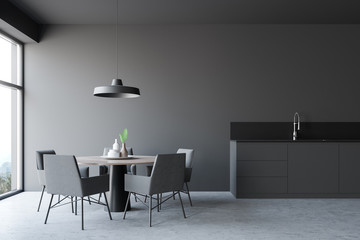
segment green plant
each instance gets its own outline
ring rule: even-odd
[[[123,134],[119,134],[121,142],[124,143],[125,143],[126,139],[127,141],[128,134],[128,130],[125,128],[122,133]]]
[[[0,176],[0,194],[5,193],[11,191],[11,176],[12,175],[8,174],[5,176]]]

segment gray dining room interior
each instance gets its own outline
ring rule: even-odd
[[[114,239],[230,239],[360,239],[360,112],[357,107],[360,100],[360,1],[344,0],[269,0],[0,0],[0,113],[0,199],[0,239]],[[108,92],[113,79],[115,83],[122,83],[132,92]],[[57,171],[55,165],[45,166],[47,160],[70,168]],[[82,187],[74,193],[69,176]],[[124,136],[130,156],[120,149]],[[101,155],[113,148],[107,157]],[[9,156],[2,157],[3,148]],[[175,170],[175,158],[179,165]]]
[[[175,153],[178,148],[190,148],[195,150],[191,189],[197,191],[229,191],[229,154],[230,122],[292,122],[294,112],[299,112],[302,121],[337,122],[360,122],[360,113],[356,107],[360,99],[358,92],[360,87],[358,66],[360,53],[360,36],[359,25],[344,24],[188,24],[120,25],[118,29],[119,76],[126,85],[138,87],[142,97],[135,99],[117,99],[97,98],[92,95],[94,87],[101,85],[109,85],[116,72],[115,24],[56,24],[44,26],[40,43],[26,43],[24,55],[25,99],[24,131],[25,141],[25,190],[40,190],[36,174],[35,151],[42,149],[55,149],[58,154],[91,155],[100,155],[104,147],[111,146],[123,128],[128,128],[129,134],[127,145],[134,148],[135,154],[150,155],[161,153]]]
[[[360,122],[360,113],[356,107],[360,99],[359,93],[360,19],[358,12],[359,2],[330,0],[325,5],[323,1],[247,0],[240,1],[224,0],[220,6],[217,0],[153,1],[139,0],[135,1],[119,0],[119,15],[115,11],[115,1],[78,0],[51,1],[11,0],[1,2],[0,21],[0,30],[17,38],[24,43],[24,191],[40,191],[36,171],[35,151],[53,149],[59,154],[72,154],[76,156],[101,155],[105,147],[110,147],[124,128],[128,128],[129,136],[126,144],[138,155],[155,155],[161,153],[174,153],[180,148],[195,149],[192,177],[190,188],[194,191],[229,191],[230,159],[230,123],[235,122],[292,122],[295,111],[299,113],[302,122]],[[109,85],[112,79],[120,77],[125,85],[140,88],[141,97],[133,99],[115,99],[93,97],[94,87]],[[89,174],[94,175],[99,171],[92,165]],[[119,22],[117,33],[115,20]]]

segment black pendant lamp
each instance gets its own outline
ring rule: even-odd
[[[103,86],[95,87],[94,92],[94,96],[100,97],[119,98],[133,98],[138,97],[140,96],[140,92],[138,88],[134,87],[127,86],[123,86],[122,81],[121,79],[113,79],[111,85],[109,86]]]
[[[95,87],[94,92],[94,96],[100,97],[117,98],[132,98],[139,97],[140,95],[140,91],[138,88],[134,87],[127,86],[123,86],[122,81],[121,79],[117,78],[112,80],[112,82],[110,86],[103,86]],[[118,78],[118,0],[117,1],[117,5],[116,10],[117,8],[116,31],[116,48],[117,76]]]

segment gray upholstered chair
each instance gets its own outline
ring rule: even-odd
[[[192,207],[192,202],[188,186],[188,182],[190,182],[191,178],[192,170],[193,158],[194,154],[194,150],[192,149],[185,149],[179,148],[177,152],[178,153],[184,153],[186,154],[185,173],[184,181],[186,189],[185,188],[182,192],[186,193],[187,194],[189,198],[190,204]]]
[[[47,154],[54,155],[56,154],[54,150],[38,150],[40,151],[36,151],[36,160],[38,177],[39,183],[42,187],[42,191],[37,211],[39,212],[43,196],[46,186],[45,174],[44,165],[44,155]],[[79,169],[82,177],[89,177],[89,167],[80,167]],[[59,197],[59,202],[60,200],[60,195]]]
[[[39,183],[41,185],[42,189],[40,200],[39,202],[37,211],[39,212],[43,196],[46,186],[45,174],[44,165],[44,160],[43,158],[44,154],[51,154],[55,155],[56,154],[54,150],[44,150],[40,151],[36,151],[36,157],[37,171]]]
[[[59,203],[52,205],[52,202],[54,194],[79,197],[81,198],[82,218],[82,230],[84,230],[84,206],[83,201],[85,196],[89,197],[94,194],[109,192],[109,177],[105,175],[93,177],[81,178],[79,168],[75,156],[59,155],[45,155],[44,158],[46,185],[47,192],[51,194],[51,197],[45,221],[46,225],[49,214],[51,208],[57,207]],[[92,202],[98,204],[106,206],[111,221],[112,219],[106,195],[104,193],[105,203],[98,203],[94,198]]]
[[[125,174],[125,190],[129,192],[129,194],[124,212],[123,219],[125,219],[126,214],[126,210],[129,202],[131,193],[136,193],[137,195],[148,196],[149,198],[149,202],[148,206],[149,210],[149,222],[150,228],[152,223],[152,209],[156,207],[159,209],[158,206],[167,200],[172,197],[172,195],[165,200],[160,203],[159,200],[159,194],[168,192],[172,192],[174,196],[174,194],[178,194],[182,209],[184,217],[185,219],[186,217],[181,197],[180,192],[183,188],[184,181],[185,161],[185,154],[160,154],[156,156],[156,157],[152,171],[150,176],[146,176]],[[157,205],[153,208],[152,203],[153,195],[157,194]]]
[[[187,149],[179,148],[177,151],[177,153],[185,153],[186,155],[185,171],[185,175],[184,179],[185,189],[182,190],[183,193],[187,194],[190,202],[191,207],[192,206],[192,202],[189,190],[188,183],[191,180],[192,168],[194,154],[194,150],[192,149]],[[132,169],[132,174],[135,175],[141,175],[150,176],[152,168],[152,166],[146,166],[146,168],[141,173],[137,173],[136,168],[134,172]],[[146,200],[148,198],[145,198],[145,202]],[[159,196],[162,198],[162,195]],[[175,200],[175,196],[174,194],[174,198]]]

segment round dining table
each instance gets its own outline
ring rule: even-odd
[[[132,155],[127,158],[113,158],[102,156],[86,156],[76,157],[78,163],[82,165],[106,165],[110,166],[110,176],[109,174],[110,186],[109,193],[107,194],[109,203],[110,211],[115,212],[123,212],[125,209],[127,198],[129,193],[124,190],[124,176],[127,172],[126,165],[139,164],[152,164],[155,160],[155,156]],[[131,209],[130,201],[128,205],[127,211]]]

